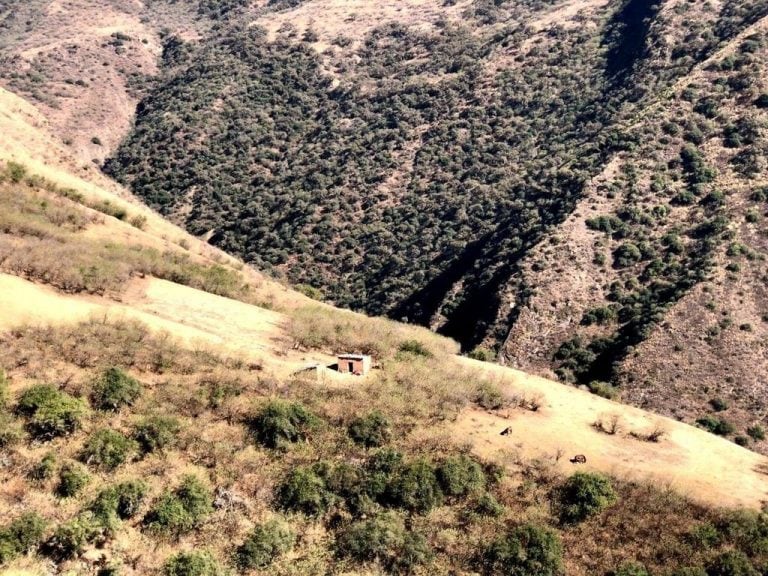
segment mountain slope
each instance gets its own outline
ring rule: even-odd
[[[160,219],[99,174],[72,175],[74,163],[37,121],[33,110],[8,93],[2,93],[0,131],[11,139],[3,142],[0,193],[0,313],[0,419],[0,562],[3,570],[43,573],[53,570],[87,573],[108,569],[124,574],[171,573],[172,567],[192,563],[218,574],[257,562],[272,574],[500,573],[491,551],[522,527],[552,542],[552,570],[577,575],[612,573],[638,561],[659,574],[685,566],[716,567],[735,554],[740,562],[764,568],[764,516],[757,511],[766,497],[766,458],[705,432],[559,384],[500,367],[456,357],[458,345],[423,328],[374,319],[320,305],[269,280]],[[575,470],[601,473],[616,498],[572,525],[562,519],[566,476]],[[43,416],[24,407],[39,384],[50,384],[55,398],[86,407],[71,427],[40,428]],[[344,376],[327,369],[305,372],[308,363],[330,364],[338,350],[371,351],[380,367],[365,377]],[[297,415],[312,413],[312,425],[287,434],[276,447],[270,447],[264,409],[290,405]],[[101,382],[109,374],[137,380],[137,393],[105,405]],[[35,250],[42,244],[50,251],[78,247],[79,270]],[[362,433],[380,447],[358,444],[359,418],[372,415],[386,427]],[[264,534],[281,536],[267,560],[250,551]],[[105,268],[102,250],[119,248],[128,268]],[[295,493],[286,487],[299,471],[311,482]],[[107,273],[119,273],[120,282],[95,283]],[[567,462],[576,452],[587,455],[584,466]],[[352,537],[371,553],[357,553],[348,544]],[[154,257],[146,272],[136,254]],[[17,267],[20,254],[38,256]],[[380,527],[394,538],[375,539]],[[690,498],[665,490],[669,484]],[[23,526],[26,541],[14,540]],[[610,428],[613,414],[622,429]],[[234,299],[211,293],[226,290]]]
[[[763,222],[766,210],[766,1],[695,4],[687,2],[453,2],[445,9],[432,2],[403,2],[385,6],[310,0],[290,5],[268,3],[221,20],[215,33],[195,41],[167,37],[160,80],[138,107],[135,129],[104,167],[152,205],[200,237],[339,305],[428,326],[459,341],[466,352],[595,389],[688,422],[715,417],[732,422],[738,441],[765,451],[765,443],[745,431],[766,424],[763,398],[768,368]],[[727,414],[714,415],[710,403],[729,406]]]

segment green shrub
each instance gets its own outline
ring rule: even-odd
[[[583,472],[579,472],[568,478],[559,491],[558,498],[559,511],[561,520],[566,523],[577,523],[601,511],[616,502],[616,495],[610,480],[602,475]]]
[[[365,492],[373,498],[379,498],[383,497],[396,472],[400,469],[403,461],[403,457],[401,453],[391,448],[384,448],[372,454],[365,466],[366,478]]]
[[[152,416],[146,418],[135,426],[133,437],[138,443],[141,449],[145,454],[163,450],[173,445],[180,430],[180,425],[177,418],[170,416]]]
[[[416,566],[427,562],[431,554],[425,539],[419,534],[406,530],[402,518],[392,512],[387,512],[370,519],[351,524],[336,537],[337,553],[341,556],[347,556],[359,562],[370,562],[377,561],[390,571],[397,573],[407,573]]]
[[[686,540],[692,545],[699,549],[704,550],[714,548],[720,541],[721,536],[717,528],[710,523],[707,522],[699,525],[692,529],[686,536]]]
[[[505,507],[491,494],[486,492],[480,495],[475,501],[471,502],[468,511],[470,514],[474,514],[479,516],[495,518],[501,517],[505,511]]]
[[[26,166],[16,162],[12,161],[7,161],[5,169],[5,173],[10,180],[14,183],[20,183],[27,176],[28,172]]]
[[[707,568],[707,576],[759,576],[759,572],[754,568],[749,559],[743,552],[736,550],[731,550],[722,553],[714,559],[712,563]]]
[[[529,525],[525,525],[514,529],[492,543],[485,551],[482,558],[483,571],[488,575],[503,574],[507,576],[555,576],[561,572],[562,554],[562,546],[556,533],[550,529]]]
[[[735,428],[731,423],[726,420],[707,415],[696,420],[697,424],[704,429],[714,434],[722,436],[726,436],[735,432]]]
[[[7,525],[0,527],[0,565],[4,564],[15,558],[28,552],[35,547],[41,542],[45,528],[45,522],[37,513],[32,512],[24,514]]]
[[[428,461],[421,459],[401,467],[386,490],[386,502],[392,505],[421,513],[427,512],[442,503],[442,493],[439,486],[433,465]]]
[[[759,425],[754,425],[747,428],[747,433],[753,440],[757,441],[761,441],[765,439],[765,430]]]
[[[90,481],[90,477],[85,468],[78,464],[74,463],[69,463],[63,466],[59,474],[59,483],[56,489],[57,495],[61,497],[71,497],[77,495]]]
[[[427,358],[433,357],[432,353],[424,344],[417,340],[413,339],[409,339],[400,343],[398,347],[398,351],[401,355],[409,355]]]
[[[472,359],[484,362],[492,362],[496,356],[494,352],[488,348],[482,347],[477,347],[467,354],[467,356]]]
[[[82,553],[86,545],[94,541],[101,536],[101,528],[90,512],[86,512],[58,526],[52,536],[45,544],[46,553],[56,559],[61,560],[72,558]]]
[[[49,452],[43,457],[39,463],[30,470],[29,477],[34,480],[41,481],[52,478],[56,470],[56,457],[53,452]]]
[[[28,429],[32,435],[39,439],[49,439],[59,436],[70,434],[79,427],[82,419],[86,412],[86,408],[83,402],[61,391],[50,385],[35,385],[24,391],[17,406],[17,412],[28,418]]]
[[[235,564],[242,570],[247,570],[266,567],[281,555],[287,552],[294,546],[295,536],[292,530],[284,523],[277,520],[271,520],[254,528],[243,543],[235,551]]]
[[[383,446],[389,439],[391,434],[389,421],[380,411],[376,410],[361,418],[357,418],[351,422],[348,428],[348,433],[350,437],[354,442],[367,448]]]
[[[4,412],[0,412],[0,449],[6,448],[18,443],[21,439],[23,434],[19,425],[12,415]]]
[[[102,470],[109,471],[113,470],[125,462],[131,454],[135,452],[137,447],[136,442],[120,433],[109,429],[101,429],[92,434],[86,442],[80,455],[81,460]]]
[[[333,496],[327,488],[325,481],[313,469],[306,467],[298,467],[290,472],[279,487],[277,493],[277,501],[284,510],[301,512],[310,516],[318,516],[327,510],[333,500]]]
[[[165,563],[163,567],[163,572],[164,576],[223,576],[228,573],[213,557],[212,555],[206,552],[183,552],[170,557]]]
[[[619,246],[614,252],[614,266],[618,268],[625,268],[634,265],[642,259],[642,255],[640,249],[634,244],[628,242]]]
[[[116,525],[117,521],[132,518],[137,514],[146,494],[147,488],[142,481],[127,481],[104,489],[99,493],[89,507],[98,521],[105,527],[112,528]]]
[[[129,406],[133,404],[139,396],[141,392],[141,386],[139,382],[125,373],[119,368],[113,367],[102,373],[98,380],[94,383],[91,399],[94,406],[100,410],[109,411],[116,411],[125,406]]]
[[[723,411],[728,409],[728,405],[726,401],[725,401],[720,398],[714,398],[710,399],[709,403],[713,410],[717,412]]]
[[[486,382],[479,385],[474,396],[473,401],[481,407],[487,410],[497,410],[503,408],[507,405],[507,400],[499,387],[491,383]]]
[[[482,466],[464,454],[457,457],[452,457],[445,460],[439,465],[436,471],[436,476],[443,493],[450,497],[461,497],[478,492],[485,488],[486,480]]]
[[[740,550],[751,556],[757,556],[768,555],[768,514],[746,510],[738,510],[729,513],[718,523],[718,529],[728,541],[732,543]]]
[[[282,449],[291,443],[306,439],[308,432],[318,424],[318,419],[302,405],[298,403],[279,400],[273,400],[268,403],[250,420],[249,425],[252,433],[257,441],[268,448],[277,449]]]
[[[152,508],[143,519],[143,525],[147,531],[164,536],[177,536],[193,529],[212,512],[212,497],[210,492],[195,476],[185,476],[177,489],[172,492],[168,492],[161,496]]]
[[[613,576],[650,576],[650,574],[646,568],[643,564],[633,562],[629,562],[621,565],[620,567],[613,572]]]
[[[606,399],[614,399],[618,396],[617,388],[610,383],[601,381],[591,381],[587,386],[591,393]]]

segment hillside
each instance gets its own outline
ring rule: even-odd
[[[185,0],[120,2],[0,1],[0,90],[0,574],[328,575],[755,576],[768,573],[768,464],[765,455],[766,290],[763,107],[766,10],[761,2],[661,3],[594,1],[431,2]],[[376,368],[365,376],[340,375],[333,366],[340,351],[372,354]],[[89,161],[111,155],[106,167],[189,232],[162,218]],[[410,320],[403,323],[335,308],[333,301]],[[217,245],[267,269],[260,273]],[[90,67],[88,83],[66,82]],[[124,137],[138,101],[135,129]],[[478,358],[523,366],[525,372]],[[274,277],[304,284],[292,289]],[[128,65],[148,72],[124,75]],[[90,141],[97,127],[105,141]]]
[[[157,65],[128,103],[138,102],[134,128],[120,147],[104,146],[105,169],[166,216],[199,237],[335,305],[427,326],[460,342],[465,353],[577,384],[687,422],[725,420],[729,437],[765,451],[765,443],[745,432],[765,423],[764,397],[768,380],[764,220],[765,216],[766,2],[727,0],[698,4],[677,0],[649,4],[637,1],[439,2],[404,0],[388,4],[307,0],[301,2],[223,3],[232,10],[212,11],[195,2],[137,4],[135,10],[151,37],[145,46]],[[18,30],[5,38],[10,47],[35,41]],[[129,106],[108,123],[124,135]],[[86,66],[76,57],[67,66]],[[711,406],[729,407],[717,415]]]
[[[0,150],[0,392],[0,568],[4,573],[183,574],[265,573],[285,575],[334,574],[499,574],[536,568],[503,550],[522,545],[530,554],[545,553],[542,568],[552,574],[719,574],[723,566],[766,567],[764,516],[758,511],[768,497],[765,458],[706,432],[545,379],[455,356],[459,346],[422,328],[369,318],[321,305],[264,277],[168,223],[92,169],[78,176],[77,162],[53,138],[46,123],[31,106],[9,92],[0,92],[0,131],[7,136]],[[366,377],[343,376],[328,368],[307,372],[307,365],[330,366],[338,349],[372,352],[379,367]],[[578,482],[586,482],[593,496],[579,495]],[[569,462],[577,453],[586,455],[585,465]]]

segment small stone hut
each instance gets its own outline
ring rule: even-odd
[[[347,373],[357,375],[365,375],[371,370],[371,356],[359,354],[337,354],[337,360],[338,372],[343,373]]]

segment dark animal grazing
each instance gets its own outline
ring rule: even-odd
[[[586,458],[583,454],[579,454],[570,459],[570,462],[576,464],[582,464],[586,463]]]
[[[512,428],[511,426],[506,428],[500,432],[500,435],[504,436],[508,435],[512,432]]]

